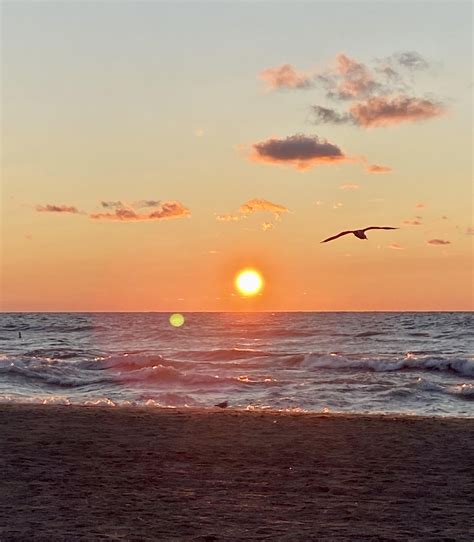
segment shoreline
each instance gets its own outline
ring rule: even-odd
[[[229,412],[245,415],[259,414],[280,415],[331,418],[377,418],[390,420],[397,419],[444,420],[474,421],[474,414],[465,416],[446,414],[425,414],[394,412],[376,412],[370,413],[366,412],[322,411],[309,411],[301,408],[283,409],[268,407],[261,408],[235,407],[230,406],[223,409],[215,406],[204,407],[200,406],[164,406],[92,404],[36,403],[30,402],[20,403],[10,402],[0,402],[0,415],[4,408],[62,409],[69,410],[88,410],[95,409],[107,411],[124,411],[150,413],[157,413],[204,414]]]
[[[473,540],[474,534],[471,518],[474,490],[471,462],[474,452],[474,422],[473,418],[383,414],[318,413],[223,409],[0,404],[0,541],[13,540],[208,540],[300,540]]]

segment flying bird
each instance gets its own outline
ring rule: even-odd
[[[394,230],[400,228],[390,227],[386,227],[373,226],[362,229],[356,230],[349,230],[341,232],[338,234],[321,241],[321,243],[325,243],[336,239],[340,237],[348,234],[352,234],[359,239],[367,239],[365,232],[369,230]]]

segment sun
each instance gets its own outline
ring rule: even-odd
[[[235,285],[238,290],[242,295],[247,296],[253,296],[259,293],[263,286],[263,279],[260,273],[253,269],[245,269],[239,272],[235,280]]]

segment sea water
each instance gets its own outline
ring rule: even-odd
[[[317,313],[183,313],[184,323],[178,327],[171,325],[169,313],[0,313],[0,402],[162,407],[209,407],[227,400],[230,407],[245,409],[276,409],[315,412],[392,413],[474,417],[474,370],[472,313]],[[183,321],[175,316],[174,323]]]

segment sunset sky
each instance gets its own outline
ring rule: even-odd
[[[473,310],[472,271],[472,2],[245,2],[2,2],[2,311],[27,311],[376,310]],[[250,267],[261,271],[266,285],[258,296],[241,296],[233,286],[237,271]],[[392,231],[371,231],[363,242],[350,234],[325,245],[319,241],[340,231],[375,225],[400,227]]]

